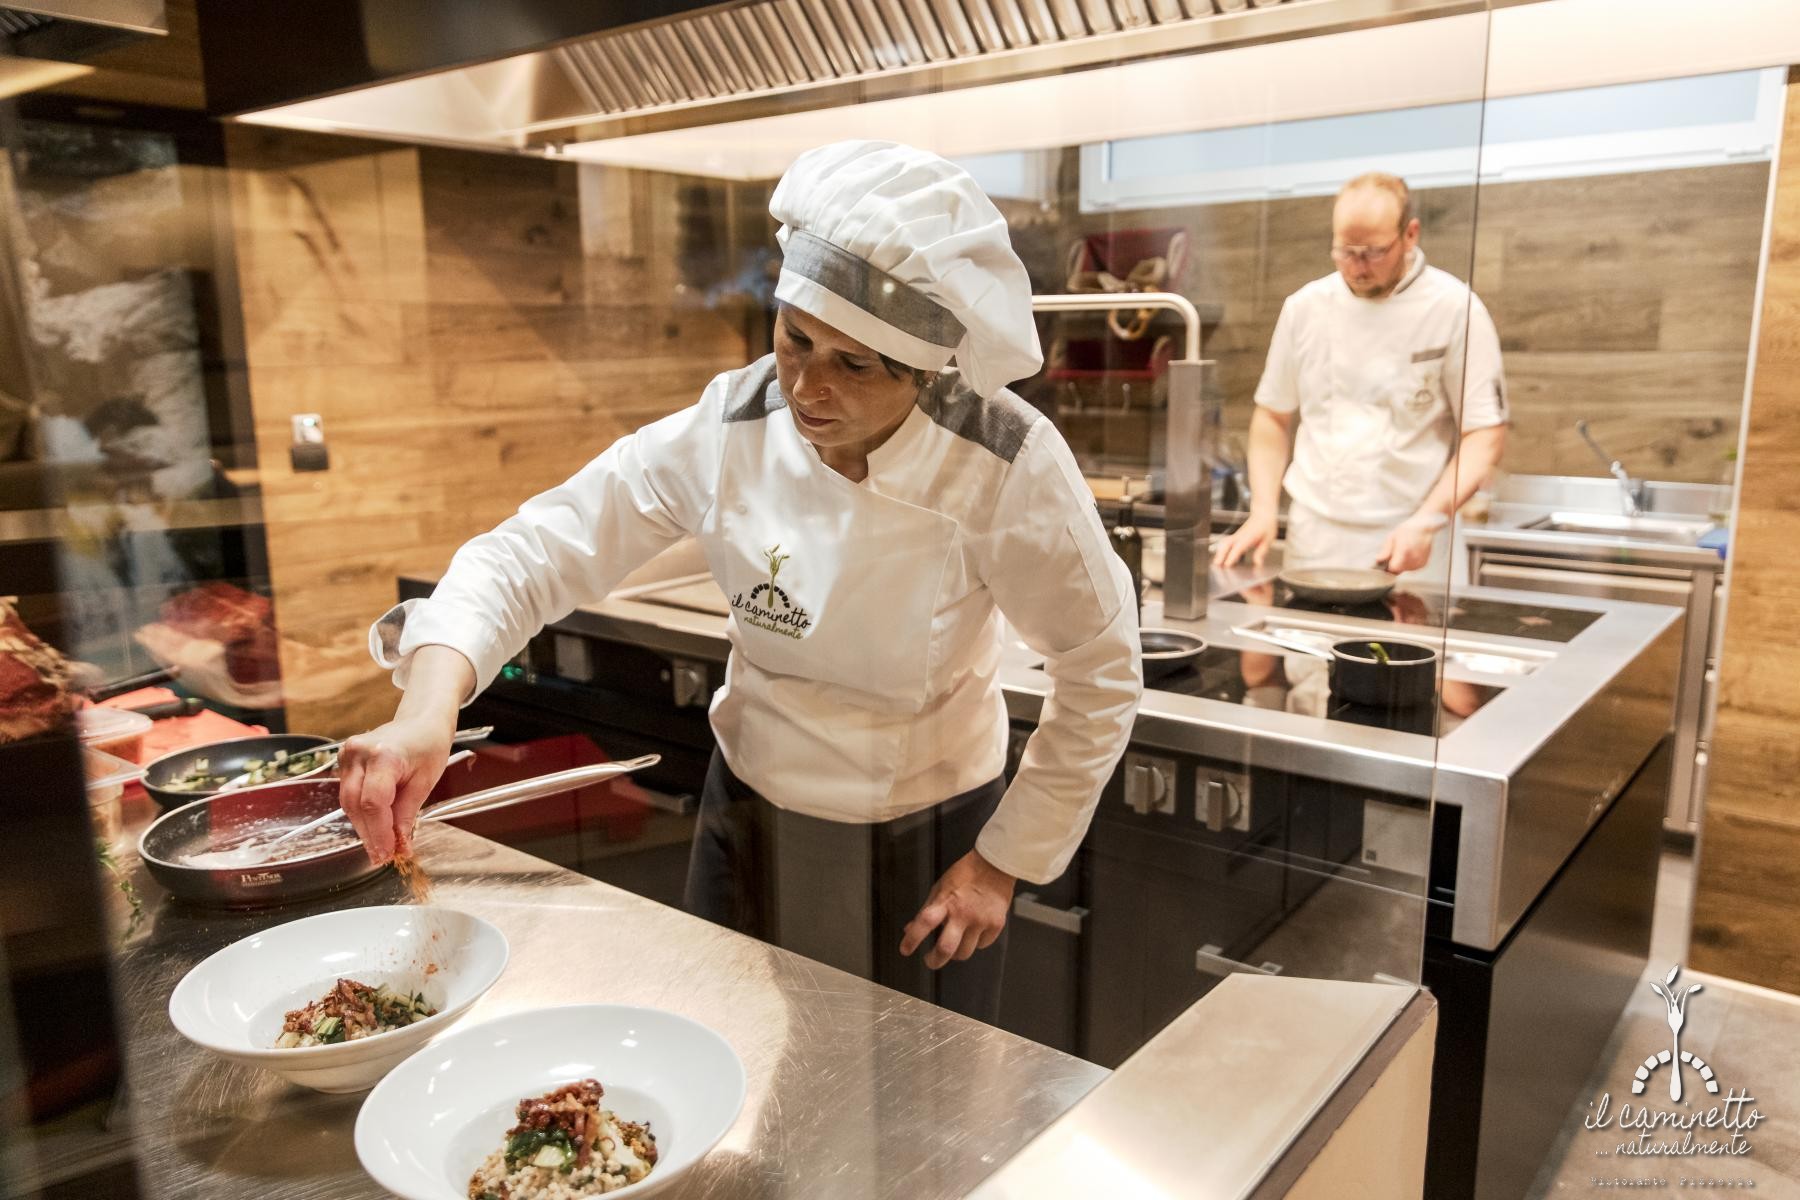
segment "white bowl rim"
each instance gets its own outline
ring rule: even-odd
[[[683,1171],[699,1162],[719,1144],[741,1116],[748,1099],[748,1073],[741,1055],[726,1036],[704,1022],[676,1011],[649,1005],[608,1002],[574,1002],[566,1004],[521,1008],[494,1016],[480,1022],[461,1026],[436,1044],[439,1050],[465,1038],[474,1039],[489,1027],[527,1018],[541,1018],[548,1014],[573,1011],[592,1012],[648,1012],[695,1027],[715,1039],[726,1048],[736,1069],[737,1096],[730,1116],[724,1123],[717,1138],[683,1167]],[[374,1119],[370,1114],[376,1100],[391,1088],[397,1089],[396,1075],[416,1056],[411,1057],[386,1074],[369,1092],[360,1106],[353,1129],[353,1140],[360,1163],[365,1129]],[[378,1185],[389,1186],[363,1163],[363,1168]],[[626,1194],[639,1184],[629,1184],[614,1191]],[[654,1175],[638,1182],[652,1182]]]
[[[169,995],[168,1015],[177,1032],[194,1044],[223,1057],[260,1064],[288,1064],[295,1068],[341,1065],[366,1057],[379,1057],[382,1046],[403,1045],[419,1032],[430,1034],[447,1025],[482,997],[504,973],[510,959],[510,943],[500,929],[480,916],[457,909],[440,909],[468,920],[498,938],[499,960],[493,975],[474,994],[461,1003],[396,1030],[353,1041],[310,1047],[251,1047],[223,1044],[201,1036],[185,1025],[177,1014],[177,998],[191,985],[190,981],[212,960],[233,951],[249,941],[287,927],[359,913],[378,912],[422,912],[422,906],[405,904],[355,907],[314,914],[246,935],[219,949],[189,969]]]

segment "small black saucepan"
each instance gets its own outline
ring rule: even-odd
[[[1438,651],[1415,643],[1376,638],[1365,640],[1345,640],[1334,643],[1331,650],[1330,687],[1332,694],[1354,704],[1383,708],[1410,708],[1432,701],[1436,694]]]
[[[270,762],[280,750],[292,756],[314,747],[332,744],[330,738],[310,734],[284,734],[280,735],[258,735],[209,743],[171,751],[146,765],[142,782],[148,794],[165,812],[213,794],[218,789],[171,790],[169,784],[190,774],[198,762],[205,759],[209,773],[230,778],[249,770],[253,761]],[[321,773],[329,769],[335,761],[329,758],[314,769]]]
[[[1241,637],[1267,642],[1282,648],[1326,659],[1330,662],[1330,694],[1352,704],[1387,709],[1410,708],[1435,699],[1439,653],[1435,649],[1412,642],[1378,637],[1335,641],[1328,650],[1304,640],[1280,636],[1253,629],[1237,628],[1232,633]]]
[[[294,841],[278,861],[232,861],[233,852],[249,838],[265,842],[286,831],[327,816],[340,807],[339,779],[330,777],[271,784],[203,797],[163,814],[139,836],[138,853],[154,879],[175,897],[203,905],[249,909],[310,898],[357,884],[388,868],[372,864],[363,846],[345,824],[328,824],[307,847]],[[420,818],[423,822],[465,816],[591,785],[656,763],[657,755],[619,762],[594,764],[506,784],[432,804]],[[210,855],[210,861],[192,862],[196,855]]]

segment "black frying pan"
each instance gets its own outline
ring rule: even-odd
[[[1148,685],[1172,676],[1192,664],[1207,647],[1207,643],[1198,636],[1180,631],[1160,628],[1145,628],[1140,630],[1141,658],[1144,682]]]
[[[188,774],[199,760],[207,760],[209,772],[233,777],[249,769],[250,761],[271,761],[277,750],[284,750],[291,756],[313,747],[330,744],[332,739],[310,733],[250,736],[183,748],[164,755],[147,764],[143,778],[144,788],[161,809],[167,811],[213,794],[213,790],[171,791],[165,785]],[[320,765],[319,771],[330,769],[332,761]]]

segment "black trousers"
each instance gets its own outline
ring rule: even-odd
[[[716,749],[708,769],[690,859],[683,903],[691,913],[988,1023],[997,1021],[1007,930],[987,949],[933,972],[923,961],[937,934],[907,958],[898,953],[903,932],[944,870],[970,851],[1005,790],[1001,778],[916,814],[879,824],[856,824],[824,820],[781,810],[733,775]]]

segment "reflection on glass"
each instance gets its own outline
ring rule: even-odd
[[[1404,179],[1372,171],[1344,183],[1332,206],[1330,256],[1337,269],[1288,296],[1275,326],[1248,433],[1249,517],[1216,550],[1218,565],[1229,566],[1248,554],[1261,563],[1278,532],[1279,493],[1288,493],[1283,564],[1289,571],[1319,567],[1381,567],[1397,574],[1427,571],[1440,580],[1451,574],[1450,519],[1497,466],[1504,445],[1507,416],[1498,337],[1485,309],[1455,276],[1426,262],[1415,200]]]

